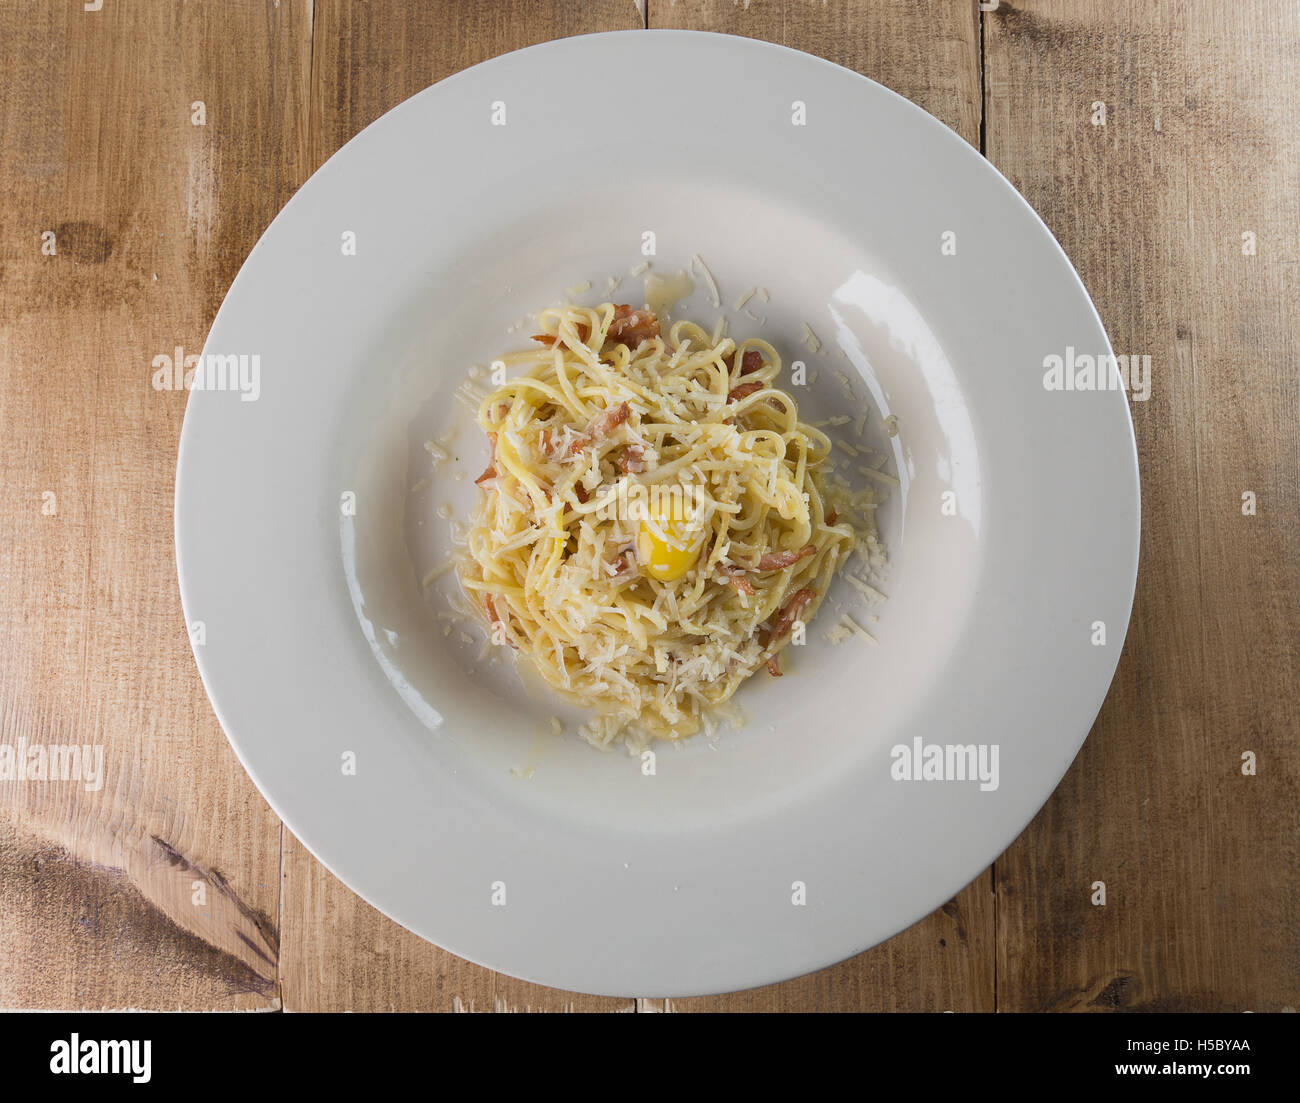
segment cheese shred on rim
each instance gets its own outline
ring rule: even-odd
[[[595,308],[567,306],[541,312],[537,348],[501,358],[516,374],[482,401],[477,418],[492,447],[459,568],[461,584],[489,625],[494,641],[515,648],[562,697],[597,714],[582,732],[595,745],[681,739],[713,726],[709,713],[730,699],[740,684],[761,668],[780,675],[780,653],[814,616],[833,578],[862,537],[846,517],[852,505],[845,491],[821,476],[832,446],[823,432],[799,421],[796,400],[778,385],[782,361],[769,343],[751,337],[738,343],[684,320],[673,324],[666,340],[652,312],[607,303]]]

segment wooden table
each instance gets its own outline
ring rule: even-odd
[[[398,3],[385,0],[68,0],[0,2],[0,492],[1,496],[0,743],[100,743],[106,749],[105,787],[0,780],[0,1006],[42,1008],[562,1010],[1276,1010],[1300,1006],[1300,772],[1297,489],[1300,326],[1300,6],[1273,0],[988,0],[915,0]],[[876,949],[821,973],[760,990],[703,1000],[598,999],[537,987],[468,964],[407,933],[350,894],[284,830],[238,764],[206,702],[182,624],[172,546],[173,476],[185,394],[152,389],[153,357],[199,350],[228,284],[265,227],[310,173],[368,122],[429,84],[487,57],[558,36],[648,25],[709,29],[772,40],[826,57],[898,90],[978,146],[1043,215],[1089,286],[1117,350],[1153,357],[1152,398],[1132,404],[1143,473],[1142,562],[1132,623],[1112,691],[1082,752],[1047,807],[996,864],[936,913]]]

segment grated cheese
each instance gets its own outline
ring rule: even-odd
[[[862,474],[881,481],[896,487],[901,485],[899,479],[892,475],[877,468],[860,465],[857,470]]]
[[[885,595],[865,581],[845,570],[843,577],[860,592],[873,604],[880,604],[887,600]]]
[[[874,646],[878,644],[878,640],[869,633],[850,616],[846,614],[842,618],[842,624],[846,628],[853,634]]]
[[[713,307],[716,309],[721,307],[721,298],[716,281],[701,256],[697,253],[692,258],[692,266],[698,265],[700,271],[709,287]]]

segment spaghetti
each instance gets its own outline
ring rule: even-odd
[[[821,474],[832,444],[820,430],[799,421],[795,399],[777,386],[782,362],[771,345],[755,337],[737,342],[687,321],[676,321],[665,340],[653,313],[607,303],[595,308],[568,306],[542,311],[539,347],[497,361],[497,389],[482,401],[477,419],[492,446],[459,571],[462,585],[490,625],[495,642],[511,645],[561,696],[598,714],[583,732],[595,744],[685,738],[711,724],[707,716],[762,666],[779,676],[780,652],[802,633],[856,542],[846,492]],[[522,369],[503,383],[504,368]]]

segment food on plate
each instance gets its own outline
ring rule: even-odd
[[[744,681],[761,670],[780,677],[783,652],[794,641],[801,642],[836,573],[863,536],[848,518],[853,504],[846,489],[824,476],[832,444],[822,431],[800,421],[796,398],[781,386],[782,362],[771,344],[751,337],[740,342],[680,320],[665,334],[652,311],[606,303],[594,308],[568,306],[542,311],[535,349],[505,358],[520,370],[485,398],[477,411],[489,455],[459,567],[460,582],[499,644],[513,648],[559,694],[596,714],[583,733],[597,745],[689,737],[709,725],[709,712],[728,701]]]

